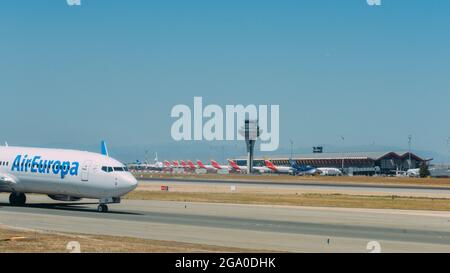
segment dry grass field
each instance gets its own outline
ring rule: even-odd
[[[450,211],[450,199],[440,198],[398,197],[400,196],[366,196],[354,195],[332,194],[264,194],[242,193],[210,193],[204,192],[200,193],[186,192],[173,192],[147,191],[137,190],[127,195],[125,199],[150,200],[168,201],[191,202],[225,203],[246,204],[273,205],[305,206],[324,207],[361,208],[386,209],[421,210],[446,211]]]
[[[69,253],[67,246],[69,242],[75,241],[79,243],[81,252],[92,253],[187,253],[205,253],[224,252],[228,253],[251,252],[255,252],[255,250],[248,249],[230,248],[204,245],[165,241],[149,240],[136,238],[88,235],[66,234],[32,231],[14,229],[0,225],[0,253]]]

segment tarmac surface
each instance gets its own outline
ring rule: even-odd
[[[110,205],[110,213],[105,214],[97,213],[95,200],[68,204],[52,201],[45,196],[33,195],[28,196],[29,205],[25,207],[12,207],[7,204],[8,194],[0,194],[0,223],[8,226],[58,232],[109,235],[172,241],[272,251],[303,252],[369,252],[368,247],[369,242],[375,241],[379,243],[382,252],[450,252],[450,212],[411,211],[360,209],[325,208],[196,203],[126,200],[121,204]]]

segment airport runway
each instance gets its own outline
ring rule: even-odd
[[[276,182],[264,181],[258,182],[219,180],[199,180],[161,179],[153,178],[155,179],[147,179],[138,181],[142,185],[155,185],[186,186],[190,185],[194,186],[229,187],[233,185],[247,189],[260,189],[289,190],[301,192],[334,193],[342,194],[381,195],[389,195],[422,197],[439,198],[450,198],[450,187],[423,186],[383,185],[378,185],[347,183],[335,183],[313,182],[303,181],[305,182]]]
[[[126,200],[121,204],[110,205],[111,213],[101,214],[95,212],[96,205],[83,203],[67,207],[42,196],[29,196],[30,205],[26,207],[10,207],[7,203],[7,194],[0,194],[0,223],[10,226],[51,231],[110,235],[205,244],[212,245],[274,251],[307,252],[368,252],[367,244],[374,240],[380,243],[382,252],[450,252],[450,212],[439,212],[384,210],[293,207],[246,205],[195,203]]]

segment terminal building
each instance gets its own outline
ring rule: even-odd
[[[418,168],[423,164],[428,163],[432,159],[424,159],[413,153],[405,152],[365,152],[343,153],[318,153],[292,156],[298,165],[309,165],[317,168],[322,167],[338,168],[344,171],[344,173],[358,175],[363,175],[386,174],[384,175],[394,174],[398,171],[405,171]],[[255,158],[254,166],[264,166],[264,160],[269,160],[278,166],[290,166],[290,156],[274,156],[265,158]],[[246,159],[235,159],[236,163],[241,166],[246,166]]]

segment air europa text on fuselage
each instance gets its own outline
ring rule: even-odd
[[[22,172],[27,172],[45,174],[49,174],[60,175],[63,180],[67,175],[74,176],[78,176],[79,162],[75,162],[56,160],[45,160],[40,156],[17,155],[12,165],[11,171]]]

